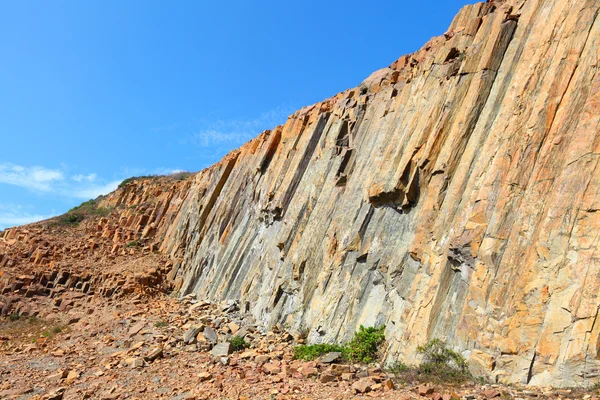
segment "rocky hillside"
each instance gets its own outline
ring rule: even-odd
[[[94,256],[98,265],[115,265],[114,260],[131,252],[156,260],[151,271],[137,272],[106,289],[118,293],[130,281],[129,291],[173,289],[181,296],[193,293],[206,300],[238,300],[261,324],[287,326],[293,332],[307,332],[310,342],[341,342],[349,340],[359,326],[386,326],[386,362],[417,362],[417,347],[434,338],[442,338],[467,358],[472,372],[496,382],[564,386],[590,386],[600,378],[600,324],[596,323],[599,308],[600,264],[596,251],[600,234],[600,174],[597,169],[600,141],[599,2],[594,0],[511,0],[480,3],[462,8],[445,35],[432,39],[421,49],[372,74],[361,85],[292,114],[284,125],[267,131],[207,169],[184,181],[136,179],[100,201],[99,207],[110,211],[112,216],[82,230],[85,240],[58,246],[41,239],[50,227],[9,229],[0,245],[0,261],[6,285],[14,285],[5,294],[35,285],[46,288],[34,274],[18,277],[20,269],[55,271],[78,266],[77,260]]]

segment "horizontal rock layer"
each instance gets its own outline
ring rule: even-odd
[[[386,361],[416,362],[416,346],[439,336],[468,357],[472,371],[502,382],[519,382],[537,385],[591,385],[598,379],[600,323],[596,323],[599,308],[600,256],[597,252],[600,235],[600,174],[597,169],[600,150],[599,2],[595,0],[516,0],[481,3],[463,8],[444,36],[434,38],[420,50],[371,75],[358,87],[294,113],[284,125],[264,133],[197,175],[185,191],[166,197],[147,222],[160,241],[161,251],[173,257],[173,276],[181,295],[193,292],[210,299],[241,299],[262,322],[287,324],[294,329],[308,331],[310,341],[325,342],[348,340],[359,325],[386,325]],[[110,205],[126,204],[145,190],[134,182],[107,198]]]

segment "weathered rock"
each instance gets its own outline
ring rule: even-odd
[[[218,336],[217,334],[212,327],[211,327],[206,326],[202,332],[203,337],[205,338],[208,343],[215,344],[218,342]]]
[[[143,367],[145,364],[143,359],[141,358],[133,357],[125,360],[125,364],[130,368],[134,369]]]
[[[370,379],[366,378],[367,379],[362,379],[353,383],[352,386],[354,393],[366,393],[372,390],[372,386],[374,386],[375,382]]]
[[[319,361],[323,363],[332,363],[336,361],[341,358],[341,353],[339,352],[332,352],[328,353],[319,358]]]
[[[66,382],[67,384],[71,384],[78,380],[80,376],[79,372],[75,370],[70,370],[72,371],[69,371],[66,377]]]
[[[455,18],[446,35],[431,39],[424,48],[371,75],[358,87],[294,113],[284,125],[267,131],[198,175],[164,235],[161,250],[182,261],[176,276],[184,292],[194,291],[204,298],[238,298],[261,321],[307,327],[310,340],[340,342],[360,326],[386,321],[390,363],[402,356],[409,363],[417,362],[415,347],[434,337],[453,337],[452,347],[460,351],[478,350],[494,358],[495,369],[483,368],[486,376],[503,381],[570,386],[586,384],[583,377],[600,368],[600,360],[588,355],[599,353],[600,324],[596,324],[598,276],[593,249],[600,230],[596,193],[600,188],[597,176],[598,98],[600,78],[596,70],[599,28],[595,22],[600,3],[571,0],[510,0],[465,6]],[[317,334],[324,321],[335,328]]]
[[[206,381],[212,379],[212,374],[208,372],[200,372],[198,375],[200,382]]]
[[[417,393],[421,396],[425,396],[432,395],[434,392],[434,388],[430,386],[424,385],[420,385],[417,389]]]
[[[158,358],[163,356],[163,348],[158,347],[151,350],[144,358],[147,361],[153,361]]]
[[[220,343],[214,346],[211,352],[211,354],[215,357],[220,357],[227,356],[232,353],[231,344],[228,342],[223,342],[225,343]]]
[[[201,332],[203,327],[201,326],[192,326],[184,333],[183,338],[184,343],[188,344],[192,344],[196,342],[198,333],[200,333]]]

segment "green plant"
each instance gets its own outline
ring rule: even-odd
[[[106,196],[100,196],[95,199],[89,200],[80,204],[80,205],[72,208],[66,213],[54,220],[53,225],[76,225],[90,216],[98,216],[102,217],[108,215],[114,208],[100,207],[100,203],[104,198]]]
[[[126,247],[137,247],[139,245],[137,241],[134,241],[127,243]]]
[[[376,361],[378,357],[379,348],[385,340],[385,325],[381,326],[377,328],[373,327],[365,327],[361,325],[358,332],[356,332],[354,338],[349,343],[344,346],[344,358],[352,361],[364,363],[370,363]]]
[[[237,336],[233,336],[228,339],[228,340],[231,345],[232,349],[234,352],[239,351],[241,351],[248,347],[249,347],[249,343],[246,342],[243,337]]]
[[[155,323],[154,326],[158,328],[165,327],[168,325],[167,322],[163,321],[159,321]]]
[[[410,367],[403,363],[404,362],[397,361],[397,362],[387,368],[387,371],[392,374],[400,374],[406,372],[410,370]]]
[[[459,370],[464,371],[467,369],[468,365],[466,361],[462,355],[448,348],[445,342],[439,339],[434,339],[426,344],[417,348],[417,352],[423,355],[424,364],[439,364],[448,365]]]
[[[19,314],[14,313],[10,315],[9,318],[10,321],[16,321],[20,319],[20,318]]]
[[[131,177],[124,180],[119,184],[118,188],[122,188],[130,183],[134,182],[135,180],[144,179],[151,179],[159,177],[158,175],[144,175],[146,176],[141,176]]]
[[[294,359],[297,359],[307,361],[313,360],[319,357],[324,354],[331,352],[339,352],[344,353],[344,346],[333,344],[315,344],[311,345],[302,345],[294,347]]]
[[[448,348],[446,343],[439,339],[434,339],[426,344],[417,348],[417,352],[423,355],[423,360],[418,369],[419,374],[427,376],[431,379],[440,382],[459,382],[474,379],[469,371],[467,362],[461,354]]]

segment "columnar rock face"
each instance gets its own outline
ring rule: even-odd
[[[474,371],[501,382],[520,382],[538,385],[590,385],[599,378],[600,324],[596,321],[600,304],[600,256],[597,252],[600,235],[600,174],[597,168],[600,151],[600,29],[598,0],[516,0],[481,3],[463,8],[445,35],[431,39],[422,49],[369,76],[361,85],[293,114],[284,125],[265,132],[212,167],[198,173],[182,203],[174,207],[162,231],[162,250],[175,260],[172,274],[182,294],[193,292],[211,299],[242,299],[257,318],[268,323],[285,323],[298,330],[308,330],[311,341],[340,341],[349,338],[359,325],[386,324],[387,361],[415,361],[417,346],[435,337],[442,338],[466,355]]]
[[[501,382],[519,382],[537,385],[591,385],[600,378],[600,323],[596,321],[600,304],[600,256],[597,252],[600,235],[600,173],[597,169],[600,152],[600,29],[598,0],[512,0],[481,3],[463,8],[445,35],[431,40],[420,50],[371,75],[359,86],[293,114],[284,125],[266,132],[186,182],[154,187],[149,180],[134,181],[107,197],[102,205],[120,209],[119,223],[99,225],[95,237],[114,239],[113,253],[125,252],[127,240],[146,239],[172,258],[171,276],[181,296],[193,292],[211,300],[238,299],[259,319],[268,324],[281,323],[308,333],[312,342],[346,341],[360,325],[386,325],[386,361],[417,362],[416,347],[433,338],[442,338],[468,358],[473,372]],[[0,255],[0,265],[14,262],[6,256]],[[7,231],[3,240],[8,243],[16,231]]]

